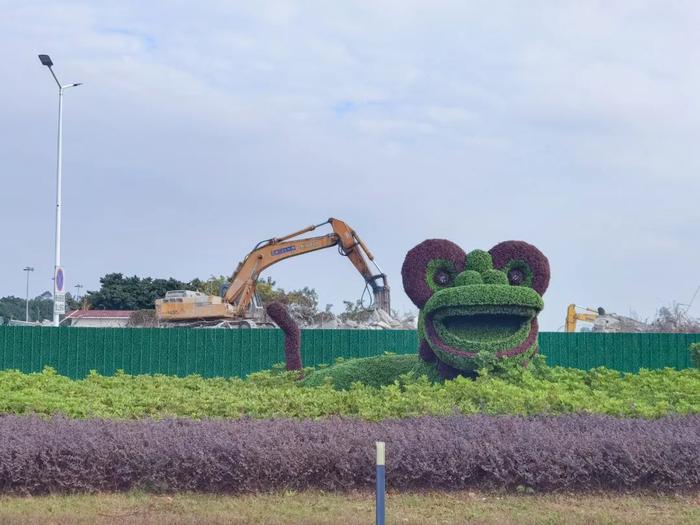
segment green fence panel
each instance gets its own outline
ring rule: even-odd
[[[118,328],[78,328],[16,327],[2,326],[0,330],[0,369],[16,369],[26,372],[37,372],[47,365],[55,368],[60,374],[80,379],[92,370],[110,376],[120,369],[129,374],[162,374],[182,376],[197,374],[207,377],[245,376],[284,361],[284,337],[279,329],[237,330]],[[655,369],[667,367],[682,369],[692,366],[688,349],[691,343],[700,341],[700,334],[659,334],[549,333],[540,333],[540,348],[549,364],[584,369],[603,366],[625,372],[637,372],[640,368]],[[416,331],[412,330],[310,330],[302,330],[302,357],[304,365],[311,366],[333,362],[338,358],[365,357],[384,353],[411,354],[417,351]]]
[[[640,368],[652,369],[671,368],[682,369],[691,367],[689,347],[692,342],[700,342],[700,334],[632,333],[557,333],[545,332],[540,334],[539,340],[541,353],[546,356],[548,364],[583,369],[588,369],[601,366],[625,372],[637,372]]]

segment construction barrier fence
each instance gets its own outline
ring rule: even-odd
[[[130,374],[161,374],[182,376],[197,374],[206,377],[242,377],[284,361],[283,334],[279,329],[170,329],[144,328],[69,328],[0,326],[0,370],[15,369],[25,372],[41,371],[46,365],[56,369],[58,373],[75,379],[85,377],[92,369],[103,375],[113,375],[118,369]],[[682,369],[692,367],[689,351],[690,343],[700,342],[700,334],[614,333],[562,333],[544,332],[539,335],[540,349],[549,364],[584,369],[602,366],[625,372],[636,372],[641,368],[652,369],[669,368]],[[336,358],[366,357],[385,353],[408,354],[417,352],[416,332],[412,330],[384,330],[312,329],[302,331],[302,357],[305,367],[334,362]]]

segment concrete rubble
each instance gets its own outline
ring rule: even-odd
[[[375,309],[370,312],[366,320],[343,319],[342,316],[337,316],[331,313],[326,313],[321,321],[316,320],[312,322],[304,322],[300,325],[304,328],[333,329],[369,329],[388,330],[415,329],[417,325],[417,317],[413,314],[406,314],[398,318],[393,317],[388,313],[381,309]]]

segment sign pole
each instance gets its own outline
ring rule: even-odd
[[[385,443],[377,441],[376,444],[376,519],[375,521],[376,525],[385,525]]]
[[[61,218],[62,196],[62,133],[63,111],[63,93],[64,87],[59,84],[59,105],[58,128],[57,161],[57,182],[56,205],[55,243],[54,288],[54,300],[53,323],[55,327],[59,327],[59,317],[61,308],[58,294],[62,292],[62,285],[59,287],[57,282],[60,271],[62,274],[61,263]]]

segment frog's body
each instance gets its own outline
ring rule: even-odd
[[[402,269],[403,286],[408,296],[419,309],[418,334],[418,356],[384,356],[349,360],[312,373],[305,381],[308,385],[321,383],[327,377],[342,375],[344,385],[353,381],[390,383],[402,373],[426,374],[433,379],[450,379],[459,375],[476,376],[477,356],[489,356],[498,361],[512,361],[525,364],[538,350],[537,339],[538,331],[537,316],[544,306],[542,298],[549,284],[549,265],[546,257],[535,247],[522,241],[504,241],[488,251],[474,250],[467,254],[456,244],[444,239],[428,239],[407,252]]]
[[[318,369],[307,375],[302,384],[308,386],[318,386],[330,381],[336,389],[342,390],[347,389],[355,382],[359,382],[368,386],[379,387],[391,384],[400,379],[401,375],[408,374],[414,377],[426,376],[433,382],[442,381],[435,366],[422,360],[417,354],[398,355],[394,354],[385,354],[377,356],[343,360],[325,368]]]

